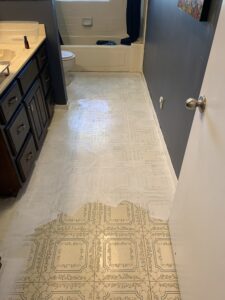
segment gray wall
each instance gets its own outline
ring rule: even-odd
[[[64,81],[64,77],[60,55],[61,55],[59,42],[56,16],[55,11],[55,0],[35,1],[16,1],[0,0],[0,20],[19,20],[38,21],[41,23],[45,24],[46,31],[47,35],[47,46],[49,61],[51,75],[54,92],[54,97],[56,104],[67,104],[67,96]]]
[[[216,26],[222,0],[218,0],[212,1],[208,22],[198,22],[177,7],[178,0],[149,0],[147,33],[144,66],[144,71],[154,105],[164,137],[177,175],[179,174],[187,142],[193,118],[193,113],[185,109],[184,103],[187,98],[192,97],[198,97],[200,92],[202,82]],[[159,97],[164,96],[166,102],[163,110],[159,110]]]

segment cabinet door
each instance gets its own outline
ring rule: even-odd
[[[38,68],[39,66],[39,71],[41,71],[43,67],[47,62],[48,58],[47,59],[47,54],[46,45],[44,44],[45,45],[41,46],[40,50],[39,48],[36,58],[37,56]]]
[[[47,110],[45,102],[45,99],[42,91],[42,87],[40,82],[38,79],[37,83],[37,87],[35,93],[35,97],[39,107],[39,111],[42,124],[42,127],[45,128],[47,127],[48,123],[48,119]]]
[[[42,131],[43,131],[39,115],[38,109],[37,102],[34,95],[33,94],[30,98],[28,103],[27,104],[27,108],[29,117],[31,124],[32,129],[36,144],[38,144],[40,140],[42,135]]]
[[[46,102],[48,114],[49,118],[52,119],[54,112],[54,104],[55,106],[54,101],[53,93],[50,89],[50,91],[47,96],[46,98]]]
[[[27,96],[25,100],[25,102],[30,123],[35,142],[37,148],[39,148],[42,142],[46,132],[48,123],[48,118],[43,95],[40,80],[37,80],[34,84]]]
[[[42,83],[44,95],[46,96],[49,90],[51,85],[51,81],[49,72],[48,65],[46,65],[42,71],[40,75]]]

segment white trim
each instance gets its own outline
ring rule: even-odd
[[[143,43],[135,43],[130,46],[119,45],[113,46],[84,45],[63,45],[60,49],[72,52],[76,55],[76,61],[71,70],[71,72],[130,72],[134,73],[143,71],[144,45]]]
[[[172,163],[166,143],[161,130],[159,123],[158,118],[155,111],[150,94],[147,83],[145,77],[143,73],[141,73],[142,79],[143,77],[143,82],[145,86],[146,90],[146,94],[149,99],[149,102],[152,107],[154,118],[154,119],[156,122],[156,124],[160,139],[166,158],[171,175],[173,181],[174,187],[175,190],[177,185],[178,180]]]
[[[55,106],[55,110],[69,110],[69,109],[70,104],[68,100],[67,104],[61,105],[56,104]]]

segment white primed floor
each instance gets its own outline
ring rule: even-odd
[[[19,263],[18,244],[28,234],[32,233],[36,227],[54,220],[59,213],[73,213],[84,204],[91,202],[99,202],[114,206],[118,205],[121,201],[129,201],[144,208],[149,210],[150,216],[164,220],[168,219],[175,188],[174,184],[166,158],[166,154],[162,145],[157,123],[154,117],[154,110],[142,75],[126,73],[73,73],[72,82],[68,88],[69,104],[68,108],[57,108],[44,145],[29,183],[18,199],[6,199],[0,203],[0,226],[1,252],[6,260]]]

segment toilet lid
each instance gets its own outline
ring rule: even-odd
[[[75,54],[69,51],[63,50],[61,51],[62,59],[64,60],[68,60],[72,58],[75,58]]]

